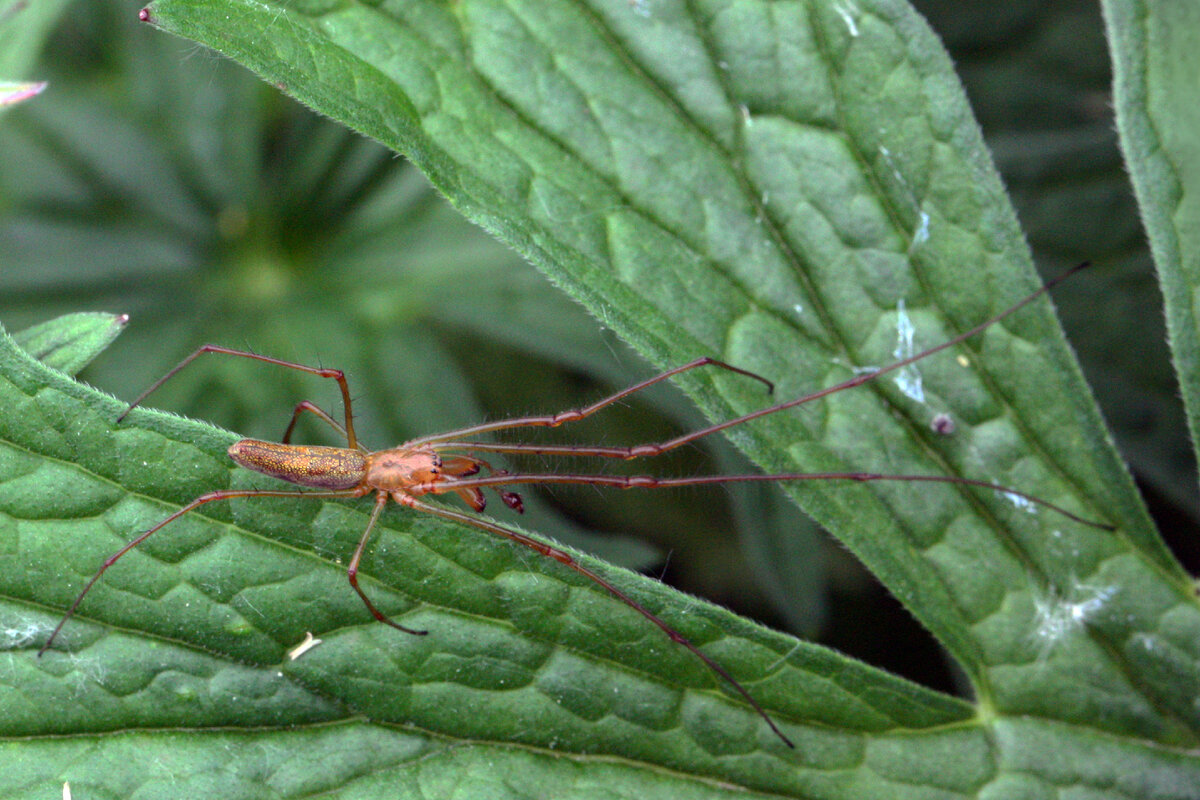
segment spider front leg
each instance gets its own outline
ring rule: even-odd
[[[693,360],[688,363],[665,371],[580,409],[574,409],[553,414],[519,417],[471,426],[413,440],[409,445],[440,444],[448,440],[480,433],[524,427],[554,427],[584,419],[630,396],[676,375],[705,366],[712,366],[757,380],[765,384],[769,393],[774,392],[774,384],[762,376],[708,356]]]
[[[338,369],[313,367],[244,351],[211,344],[207,344],[198,348],[140,394],[117,419],[118,424],[138,405],[168,380],[204,353],[216,353],[251,359],[292,369],[322,377],[336,380],[342,395],[345,415],[345,424],[342,430],[347,439],[349,448],[359,448],[353,425],[352,404],[347,382],[343,371]],[[325,412],[317,410],[313,405],[312,410],[338,427]],[[300,409],[298,405],[293,414],[293,422]]]

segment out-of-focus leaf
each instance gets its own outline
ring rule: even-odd
[[[45,38],[69,4],[70,0],[0,0],[0,78],[13,79],[26,77],[41,49]]]
[[[27,352],[47,365],[70,375],[76,374],[102,352],[121,333],[128,321],[128,316],[95,312],[81,312],[54,319],[13,334],[14,341]]]

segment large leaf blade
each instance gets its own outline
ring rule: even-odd
[[[222,458],[233,436],[205,425],[156,412],[140,412],[115,425],[122,404],[34,363],[6,337],[0,347],[0,392],[7,407],[22,411],[3,424],[3,520],[13,547],[2,558],[6,650],[23,653],[4,688],[4,729],[12,737],[97,734],[110,731],[291,726],[315,734],[337,721],[373,739],[377,725],[402,725],[463,741],[504,741],[581,753],[622,754],[644,765],[669,766],[694,776],[723,776],[748,787],[789,793],[816,775],[872,743],[912,741],[918,751],[937,740],[911,736],[913,729],[955,727],[965,743],[976,739],[969,707],[818,648],[772,633],[647,580],[591,563],[695,640],[737,674],[754,662],[763,671],[752,687],[801,745],[793,752],[773,737],[755,714],[718,688],[705,668],[608,593],[552,562],[483,535],[409,513],[389,514],[364,568],[366,590],[397,620],[430,630],[428,637],[409,637],[373,622],[345,583],[343,561],[363,527],[369,508],[339,503],[256,500],[208,506],[148,542],[110,570],[68,624],[58,645],[39,660],[35,654],[62,608],[107,552],[199,491],[252,482]],[[285,653],[311,629],[323,642],[294,661]],[[55,504],[38,503],[44,479],[61,488]],[[861,779],[891,781],[887,775],[867,764]]]
[[[1132,514],[1126,539],[1082,537],[1039,516],[1014,514],[1004,499],[969,493],[959,497],[898,490],[876,494],[856,492],[847,497],[834,490],[809,497],[810,504],[827,504],[826,519],[845,514],[843,532],[877,569],[881,563],[890,571],[892,588],[928,618],[942,625],[942,639],[952,641],[960,658],[967,658],[982,701],[979,703],[979,725],[967,721],[968,709],[806,648],[791,655],[801,665],[816,676],[860,676],[848,692],[851,705],[832,703],[827,680],[797,683],[787,694],[803,706],[788,713],[828,725],[819,740],[806,739],[800,757],[806,764],[798,773],[757,768],[748,780],[744,762],[708,755],[688,760],[688,767],[654,745],[654,737],[663,735],[661,708],[666,698],[639,678],[649,671],[689,674],[715,692],[711,677],[674,647],[657,651],[652,639],[631,637],[620,606],[600,606],[593,616],[604,624],[589,625],[587,604],[577,608],[573,624],[592,628],[604,636],[598,643],[574,637],[571,626],[554,627],[553,614],[540,614],[543,609],[553,610],[567,578],[545,574],[527,558],[513,560],[514,568],[490,581],[477,577],[480,564],[491,564],[493,543],[473,541],[478,554],[459,549],[453,537],[463,533],[444,528],[416,526],[417,541],[409,550],[387,531],[371,570],[373,592],[380,592],[388,607],[436,618],[443,634],[435,654],[444,671],[427,670],[423,677],[436,679],[469,654],[485,667],[466,673],[471,677],[461,691],[442,695],[434,684],[412,691],[411,681],[395,680],[404,670],[392,669],[390,682],[380,680],[392,644],[380,635],[386,631],[356,628],[365,618],[331,559],[346,553],[363,521],[362,512],[309,504],[234,505],[225,519],[219,511],[214,529],[204,518],[185,524],[168,538],[150,542],[146,554],[113,571],[88,613],[105,621],[93,627],[82,617],[74,628],[83,661],[60,659],[59,664],[97,663],[91,653],[117,653],[103,662],[105,674],[74,668],[45,682],[49,689],[34,707],[80,713],[80,688],[94,693],[84,701],[104,699],[108,686],[135,685],[147,673],[155,673],[165,637],[168,645],[183,631],[202,630],[206,639],[183,644],[178,663],[213,645],[258,658],[267,666],[258,671],[263,688],[298,685],[320,700],[328,691],[350,705],[380,706],[390,720],[433,729],[451,753],[471,756],[452,765],[445,776],[460,786],[464,773],[490,783],[496,775],[517,775],[516,797],[562,792],[562,785],[532,764],[553,765],[555,775],[563,775],[558,754],[537,749],[535,760],[511,743],[497,748],[448,737],[471,733],[510,738],[548,737],[538,742],[543,748],[587,740],[588,753],[615,753],[640,759],[646,751],[657,781],[635,782],[628,794],[667,792],[660,766],[666,761],[680,770],[805,795],[957,795],[986,792],[1020,794],[1071,787],[1084,796],[1105,796],[1112,788],[1135,785],[1129,776],[1148,774],[1153,779],[1129,793],[1187,797],[1194,782],[1187,754],[1156,746],[1150,749],[1110,735],[1115,731],[1169,742],[1191,741],[1185,718],[1190,705],[1195,636],[1189,601],[1176,569],[1158,547],[1149,528],[1137,522],[1136,501],[1123,496],[1120,474],[1117,480],[1105,483],[1104,455],[1077,455],[1080,442],[1103,448],[1102,434],[1080,435],[1072,417],[1073,401],[1085,421],[1095,416],[1086,407],[1084,392],[1056,371],[1064,365],[1052,351],[1030,357],[1031,344],[1049,329],[1029,316],[1012,324],[977,355],[988,368],[981,377],[963,379],[964,371],[950,361],[922,366],[931,406],[940,401],[953,411],[984,409],[958,418],[959,434],[944,440],[924,433],[928,410],[914,408],[895,387],[879,391],[887,414],[870,395],[849,405],[833,406],[823,418],[797,414],[789,423],[763,427],[751,446],[776,438],[785,452],[761,449],[758,456],[765,463],[792,468],[810,458],[811,464],[856,467],[878,463],[890,467],[911,462],[915,468],[1006,478],[1008,474],[1020,475],[1019,487],[1088,506],[1108,519]],[[770,212],[770,222],[779,226],[780,209],[796,209],[794,182],[776,178],[790,168],[803,189],[811,174],[829,180],[827,198],[814,191],[805,196],[795,228],[779,241],[807,243],[809,249],[828,255],[833,266],[853,265],[852,275],[869,275],[864,288],[837,287],[838,269],[825,269],[812,284],[841,327],[824,334],[816,322],[804,330],[817,344],[797,340],[795,313],[802,323],[815,308],[776,293],[778,283],[760,286],[751,269],[741,285],[729,278],[736,270],[708,274],[714,242],[726,237],[724,250],[740,257],[739,244],[753,240],[729,235],[747,227],[733,224],[707,238],[695,231],[666,230],[662,220],[670,214],[611,214],[606,206],[589,206],[539,174],[536,201],[526,215],[543,225],[519,243],[536,256],[536,245],[550,247],[560,227],[575,236],[596,229],[596,221],[612,218],[621,250],[611,264],[579,258],[559,276],[575,282],[575,290],[594,299],[615,295],[625,306],[595,305],[603,319],[623,320],[635,335],[637,325],[647,325],[643,337],[660,350],[664,362],[674,363],[692,353],[682,352],[693,339],[717,337],[702,343],[706,351],[736,355],[775,376],[790,380],[794,393],[843,374],[828,359],[849,360],[835,349],[832,356],[817,345],[841,343],[860,363],[881,363],[895,349],[902,324],[899,308],[887,305],[872,293],[896,278],[883,261],[863,258],[850,247],[853,257],[845,257],[847,231],[856,244],[889,240],[924,244],[920,214],[893,225],[886,214],[854,213],[855,201],[868,205],[875,194],[902,209],[905,192],[896,188],[907,182],[916,196],[927,187],[914,180],[923,173],[903,166],[915,155],[892,144],[855,180],[855,159],[838,161],[837,139],[820,128],[790,150],[782,146],[795,141],[792,126],[777,124],[771,135],[769,115],[750,116],[758,130],[768,129],[755,152],[793,157],[762,158],[755,173],[756,182],[778,181],[767,198],[750,203]],[[24,432],[9,429],[19,455],[43,454],[33,459],[34,470],[19,462],[13,474],[19,501],[12,510],[18,517],[17,529],[27,531],[30,509],[45,519],[36,536],[42,544],[33,559],[37,587],[31,579],[13,588],[15,619],[27,623],[31,596],[39,609],[51,608],[33,623],[4,627],[8,647],[24,651],[17,658],[23,671],[8,698],[28,690],[30,675],[46,669],[30,657],[37,641],[71,597],[73,584],[87,576],[100,558],[138,528],[159,520],[170,508],[202,491],[245,479],[232,476],[221,458],[228,433],[212,439],[206,453],[198,455],[189,443],[198,435],[188,424],[164,438],[159,428],[163,418],[139,417],[124,443],[97,462],[105,446],[93,447],[85,472],[111,471],[113,452],[129,469],[117,479],[89,489],[86,484],[64,481],[66,491],[37,496],[36,489],[59,480],[42,481],[35,468],[44,462],[73,463],[72,451],[54,446],[81,431],[112,434],[110,403],[99,416],[83,418],[53,401],[53,392],[40,392],[37,402],[18,402],[13,407]],[[125,795],[144,778],[145,767],[184,749],[200,757],[171,761],[179,767],[170,777],[175,788],[187,776],[215,794],[246,791],[246,785],[277,790],[279,778],[239,782],[241,775],[208,776],[231,747],[247,744],[246,755],[255,747],[291,746],[265,728],[228,738],[188,729],[183,734],[146,734],[137,738],[139,747],[123,752],[120,741],[128,737],[99,736],[92,752],[120,759],[121,771],[109,770],[114,793]],[[574,677],[552,685],[583,724],[560,739],[559,712],[534,697],[525,707],[506,698],[497,681],[526,681],[547,637],[559,643],[555,675]],[[960,321],[927,312],[941,308],[941,299],[927,306],[905,293],[922,344],[932,344],[1004,304],[987,290],[1008,283],[992,275],[993,284],[980,283]],[[701,123],[696,128],[707,133],[713,119],[737,119],[738,114],[711,114],[702,93],[677,92],[679,76],[669,65],[645,60],[633,62],[657,83],[672,89],[667,95]],[[24,751],[46,772],[47,764],[79,761],[77,746],[92,746],[73,715],[54,732],[75,735],[44,740]],[[1003,244],[1005,212],[973,199],[971,181],[947,182],[940,199],[960,215],[944,213],[941,218],[968,222],[971,213],[997,216],[1001,224],[982,233]],[[105,528],[83,527],[72,531],[81,543],[91,542],[70,556],[64,573],[60,539],[69,525],[63,518],[81,512],[87,516],[133,487],[134,499],[124,501],[131,508],[106,520]],[[322,783],[307,763],[265,766],[239,760],[251,774],[278,769],[277,774],[326,791],[332,784],[349,794],[367,794],[372,790],[352,777]],[[758,407],[766,401],[752,390],[742,391],[738,383],[697,386],[710,413],[727,414],[736,408]],[[286,667],[292,685],[272,674],[284,648],[309,627],[335,630],[321,648]],[[241,32],[267,38],[279,32],[287,37],[293,18],[264,6],[257,23],[252,15],[234,15],[227,23]],[[570,772],[595,792],[626,788],[604,770],[612,766],[572,750]],[[865,739],[844,736],[851,729],[873,720],[862,709],[889,709],[883,716],[918,729],[941,721],[946,727],[930,733],[868,734]],[[714,732],[697,735],[697,741],[711,745],[711,736],[763,740],[762,724],[744,709],[712,725]],[[239,708],[208,709],[211,715],[188,713],[183,698],[165,707],[177,712],[176,725],[212,724],[215,719],[232,726],[262,721]],[[738,94],[762,103],[764,97],[804,107],[765,77],[769,72],[749,72],[737,85]],[[216,658],[213,674],[230,674],[216,700],[246,702],[245,679],[234,669],[223,670],[227,658]],[[98,724],[124,731],[145,722],[147,708],[152,714],[162,710],[152,703],[132,704],[125,715],[113,714]],[[916,81],[931,91],[949,91],[947,66],[934,56],[907,54],[935,72]],[[628,670],[585,672],[598,647],[639,660]],[[663,603],[664,613],[695,635],[695,608],[677,597]],[[826,9],[828,20],[860,35],[869,28],[850,7]],[[738,670],[754,661],[754,649],[762,642],[750,641],[744,653],[730,652],[715,641],[705,645]],[[462,588],[448,609],[422,581],[456,584]],[[605,688],[616,688],[627,699],[651,700],[629,713],[620,703],[605,705]],[[443,172],[467,185],[477,177],[468,158]],[[444,184],[463,206],[472,207],[476,186]],[[897,419],[909,440],[918,444],[917,459],[890,437]],[[844,77],[868,85],[888,70],[844,70]],[[491,19],[507,14],[530,28],[530,14],[511,9],[483,7]],[[474,718],[493,698],[513,719]],[[1050,445],[1040,454],[1038,436],[1047,433],[1029,425],[1029,414],[1044,415]],[[290,708],[289,716],[300,737],[320,727]],[[654,42],[635,45],[636,29],[617,36],[617,42],[642,55]],[[350,761],[370,746],[324,749]],[[852,114],[861,127],[885,119],[859,108]],[[475,209],[480,218],[502,224],[498,206]],[[426,755],[409,761],[400,770],[411,774],[410,766],[449,762]],[[959,513],[956,505],[939,518],[936,509],[945,501],[964,502],[971,514]],[[379,727],[343,725],[372,743]],[[758,17],[795,26],[797,17],[788,11]],[[616,722],[592,725],[598,711],[618,709]],[[630,13],[645,19],[659,9],[644,4],[629,6]],[[667,259],[664,272],[649,263],[667,253],[682,256],[682,264]],[[797,431],[810,428],[820,445],[798,444]],[[994,181],[987,175],[986,159],[978,165],[983,196]],[[780,71],[789,87],[812,70]],[[608,22],[615,6],[592,13],[615,30],[622,19]],[[1036,718],[1070,716],[1073,725],[1045,724]],[[858,222],[877,220],[875,239],[865,235]],[[1011,736],[1008,714],[1029,715]],[[858,154],[870,153],[869,138],[853,137]],[[683,331],[660,325],[661,318],[679,316]],[[915,42],[929,42],[918,27],[901,35]],[[1013,358],[1013,371],[995,370],[992,361]],[[453,24],[440,29],[439,44],[453,40]],[[507,787],[489,783],[477,792],[493,796]],[[641,130],[645,143],[655,147],[654,125]],[[969,246],[951,257],[976,264]],[[970,132],[950,125],[970,151]],[[255,714],[266,715],[271,703],[250,703]],[[846,53],[843,40],[829,38],[839,58]],[[19,575],[30,570],[25,560],[5,574]],[[499,612],[487,600],[513,598]],[[605,276],[619,265],[619,280],[611,286]],[[1055,470],[1054,458],[1080,461]],[[696,309],[712,310],[715,320],[701,319]],[[937,288],[919,281],[910,284],[935,294]],[[127,643],[114,627],[136,632]],[[907,139],[918,148],[927,143],[918,134]],[[748,261],[762,261],[762,254],[750,247]],[[678,692],[683,676],[664,681]],[[1011,295],[1030,280],[1014,278]],[[650,21],[665,35],[671,33],[656,17]],[[306,92],[305,74],[291,88]],[[680,199],[680,210],[694,206],[694,198]],[[622,737],[619,727],[648,735]],[[288,64],[268,63],[263,71],[288,68]],[[56,409],[52,425],[38,416]],[[429,787],[404,783],[414,795]],[[1034,456],[1017,454],[1032,441]],[[271,544],[277,538],[291,543],[280,550]],[[404,780],[381,770],[380,780]],[[503,164],[488,165],[489,174],[504,170]],[[378,738],[381,750],[389,750],[385,735]],[[643,287],[655,303],[638,298]],[[195,560],[211,551],[215,556],[203,563]],[[552,720],[543,730],[541,718],[548,712]],[[747,43],[761,42],[763,37],[743,36]],[[327,87],[330,97],[347,86]],[[942,113],[962,104],[953,98]],[[477,639],[479,651],[462,649]],[[430,5],[412,7],[429,16]],[[416,580],[416,573],[428,567],[431,573]],[[74,390],[58,384],[52,389],[69,393]],[[57,787],[52,779],[38,794]],[[864,341],[875,348],[855,352]],[[759,10],[763,7],[738,5],[739,10]],[[274,626],[272,636],[256,627]],[[105,770],[93,769],[99,784]],[[361,26],[369,35],[378,32],[369,25]],[[1055,383],[1070,398],[1053,392]],[[735,307],[730,326],[727,305]],[[1012,421],[1017,420],[1018,435],[1012,435]],[[165,461],[164,453],[184,457]],[[1099,726],[1103,732],[1078,729]],[[148,671],[137,660],[150,662]]]
[[[1024,244],[944,55],[924,25],[904,6],[886,2],[841,6],[551,4],[492,3],[350,6],[319,4],[166,3],[151,7],[153,21],[224,51],[323,111],[409,154],[465,213],[515,245],[653,360],[664,365],[712,352],[776,378],[785,397],[844,376],[841,365],[886,364],[911,318],[920,344],[931,345],[997,312],[1034,287]],[[1009,712],[1056,716],[1059,705],[1041,700],[1070,685],[1081,659],[1097,668],[1096,680],[1070,690],[1076,715],[1168,741],[1189,740],[1199,720],[1171,701],[1177,690],[1148,680],[1144,655],[1188,687],[1199,619],[1185,579],[1149,524],[1046,307],[991,328],[970,351],[975,373],[954,378],[954,367],[924,365],[927,399],[916,401],[891,385],[830,402],[823,421],[772,418],[737,439],[768,468],[956,474],[1009,484],[1119,526],[1117,535],[1014,509],[1007,499],[946,488],[915,499],[902,488],[795,488],[802,503],[854,550],[960,660],[981,694]],[[1093,586],[1103,596],[1154,598],[1071,629],[1066,646],[1044,646],[1038,610]],[[762,404],[739,385],[687,383],[707,413],[718,418]],[[924,431],[933,411],[947,411],[965,426],[945,440]],[[794,95],[778,86],[780,74],[808,76]],[[1157,628],[1167,614],[1183,626],[1164,640]],[[775,62],[754,58],[766,30]],[[261,35],[270,16],[279,35]],[[1147,636],[1163,647],[1134,647]]]

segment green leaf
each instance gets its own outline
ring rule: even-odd
[[[36,3],[25,0],[4,0],[0,5],[0,79],[17,79],[26,77],[42,46],[44,40],[67,6],[69,0],[40,0]]]
[[[1060,317],[1121,453],[1141,486],[1150,491],[1152,512],[1160,519],[1179,512],[1200,521],[1196,468],[1161,315],[1145,313],[1163,302],[1139,213],[1118,144],[1112,109],[1112,74],[1099,7],[1062,4],[1040,7],[973,2],[952,4],[922,3],[917,7],[930,15],[931,25],[943,36],[1033,250],[1041,274],[1048,277],[1087,259],[1098,266],[1055,297]],[[1168,522],[1164,535],[1184,546],[1192,533]]]
[[[946,59],[930,33],[903,5],[881,2],[843,8],[713,3],[702,11],[679,7],[478,2],[401,11],[398,7],[165,1],[151,7],[152,22],[222,50],[322,111],[410,155],[462,211],[509,241],[660,366],[712,353],[776,379],[785,398],[846,376],[845,365],[886,364],[910,318],[920,347],[934,344],[1013,303],[1034,285],[1028,254]],[[1200,621],[1189,583],[1151,528],[1047,309],[990,328],[968,351],[975,370],[925,364],[925,398],[916,402],[893,385],[830,400],[819,419],[792,413],[740,431],[738,442],[770,471],[833,470],[950,474],[1013,485],[1119,527],[1117,535],[1014,508],[1007,499],[949,487],[915,496],[902,485],[872,488],[804,485],[793,490],[800,502],[854,551],[958,658],[981,697],[1002,712],[1060,717],[1170,742],[1191,741],[1200,717],[1181,699],[1199,687],[1192,667]],[[1090,621],[1071,644],[1039,645],[1044,608],[1121,597],[1121,618]],[[740,381],[685,382],[713,419],[762,404]],[[939,411],[963,424],[945,440],[926,431]],[[1161,639],[1163,618],[1178,618],[1187,634]],[[1083,662],[1093,665],[1094,680],[1067,688]],[[1146,679],[1147,669],[1173,676],[1165,685]]]
[[[125,315],[91,312],[84,312],[56,318],[13,334],[14,341],[27,352],[47,365],[70,375],[76,374],[104,350],[123,330],[129,318]]]
[[[1167,328],[1194,449],[1200,427],[1200,335],[1197,323],[1197,289],[1200,285],[1200,235],[1194,222],[1200,215],[1195,193],[1200,187],[1199,155],[1194,134],[1200,118],[1196,77],[1200,72],[1200,58],[1194,42],[1200,14],[1194,6],[1169,3],[1107,0],[1102,4],[1114,57],[1114,98],[1120,139],[1158,271],[1166,312]]]
[[[683,788],[700,776],[724,776],[752,789],[794,793],[837,765],[870,783],[902,789],[903,777],[885,762],[855,764],[866,748],[896,753],[944,749],[949,736],[972,761],[946,785],[970,785],[985,746],[966,706],[824,650],[776,634],[648,580],[581,556],[584,563],[614,581],[745,679],[798,744],[788,750],[743,703],[722,691],[702,665],[606,591],[554,562],[490,537],[399,510],[387,513],[363,567],[365,589],[387,613],[430,634],[415,638],[375,623],[346,585],[342,562],[365,526],[370,503],[258,499],[208,505],[152,538],[106,573],[44,658],[35,655],[64,607],[107,552],[202,491],[264,484],[233,467],[223,452],[236,437],[203,424],[156,412],[139,411],[117,426],[121,403],[51,372],[4,339],[0,341],[0,402],[15,413],[4,417],[0,505],[7,544],[0,559],[0,586],[6,650],[22,653],[3,690],[2,725],[8,736],[94,733],[124,729],[289,727],[261,741],[323,741],[339,736],[367,742],[363,764],[400,758],[410,765],[459,740],[514,768],[545,748],[599,755],[594,781],[609,771],[609,756],[622,753],[631,760],[625,780],[646,791],[665,780],[657,767],[680,769]],[[221,736],[191,743],[197,764],[181,763],[183,775],[202,773],[212,750],[229,746]],[[280,780],[328,781],[317,765],[294,764]],[[74,783],[111,780],[90,767],[55,772]],[[178,733],[146,736],[148,754],[171,748]],[[313,630],[322,643],[292,661],[286,655]],[[122,774],[115,785],[140,787],[154,776]],[[228,778],[206,777],[222,794],[231,791]],[[51,506],[42,501],[45,484],[59,487]],[[6,773],[6,793],[28,785]],[[415,731],[410,740],[396,739],[395,724]],[[561,769],[547,764],[538,791]]]
[[[75,773],[119,796],[154,790],[169,759],[171,783],[210,797],[246,793],[439,794],[431,785],[483,796],[670,795],[756,791],[799,796],[1189,796],[1196,781],[1197,608],[1188,578],[1163,548],[1115,454],[1045,304],[998,325],[954,354],[917,364],[926,397],[888,380],[742,429],[736,440],[765,468],[918,472],[999,481],[1121,527],[1108,534],[979,490],[907,485],[801,486],[794,491],[950,650],[977,696],[973,706],[926,691],[618,571],[597,566],[739,675],[801,746],[791,753],[699,664],[612,597],[552,563],[473,532],[390,511],[365,567],[368,589],[388,610],[434,631],[419,642],[369,622],[335,562],[352,550],[366,518],[361,506],[268,500],[206,507],[108,572],[69,629],[74,654],[31,655],[83,579],[121,542],[204,490],[257,484],[223,459],[232,434],[147,412],[113,427],[119,405],[5,350],[6,517],[14,562],[0,570],[17,671],[3,701],[6,733],[35,756],[8,791],[44,795]],[[938,343],[1001,310],[1036,286],[1025,247],[944,54],[925,26],[900,4],[433,3],[399,4],[176,2],[153,7],[155,22],[225,51],[315,108],[409,154],[469,217],[500,234],[661,367],[712,354],[767,374],[786,399],[894,359],[911,320],[917,348]],[[347,367],[382,434],[401,431],[391,407],[415,394],[409,414],[429,431],[456,425],[462,375],[429,377],[397,358],[438,346],[420,309],[458,334],[478,328],[551,357],[570,353],[567,316],[503,318],[506,263],[464,270],[458,232],[413,249],[389,214],[427,210],[398,180],[365,204],[363,187],[389,184],[378,156],[319,125],[256,126],[267,117],[235,114],[213,138],[165,135],[153,125],[162,116],[194,122],[214,102],[270,104],[263,90],[177,71],[179,90],[155,94],[119,126],[97,126],[91,96],[32,111],[14,131],[25,153],[59,140],[41,132],[97,131],[66,160],[82,180],[49,184],[61,199],[119,196],[127,204],[109,231],[35,212],[47,184],[14,179],[38,169],[34,158],[0,163],[23,208],[0,235],[19,258],[0,280],[44,281],[33,240],[88,254],[85,265],[145,272],[164,296],[199,298],[199,313],[174,300],[162,306],[133,364],[149,372],[201,342],[199,317],[280,357],[317,341],[323,362]],[[162,401],[250,431],[282,396],[300,391],[291,376],[200,366]],[[686,386],[712,419],[769,403],[744,380],[696,376]],[[296,159],[274,173],[252,154],[260,136]],[[443,312],[450,296],[487,286],[474,311]],[[325,641],[293,663],[283,656],[309,629]],[[797,549],[765,540],[767,557],[794,561]],[[956,421],[952,436],[929,430],[937,413]],[[354,327],[369,344],[338,350]],[[517,363],[516,389],[537,370]],[[139,153],[133,174],[114,154]]]

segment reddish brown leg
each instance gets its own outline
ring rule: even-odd
[[[632,446],[565,445],[553,444],[490,442],[467,442],[452,441],[435,443],[432,447],[438,451],[475,451],[508,454],[543,455],[560,455],[567,456],[616,458],[628,460],[636,458],[650,457],[675,448],[666,446],[672,442],[657,444],[652,443]]]
[[[962,342],[1023,308],[1075,273],[1090,265],[1085,262],[1050,280],[1035,292],[1008,309],[963,333],[922,352],[867,373],[863,373],[834,386],[694,431],[664,442],[622,447],[578,447],[566,445],[516,445],[449,441],[478,433],[516,427],[551,427],[584,418],[627,396],[679,373],[706,364],[716,365],[766,381],[759,376],[711,359],[699,359],[651,378],[583,409],[553,415],[518,418],[475,426],[417,440],[416,443],[436,443],[438,447],[481,450],[488,452],[592,456],[630,459],[656,456],[717,432],[867,383]]]
[[[357,577],[360,562],[371,533],[383,509],[387,505],[388,496],[387,492],[379,491],[377,495],[376,502],[367,526],[358,544],[348,567],[347,574],[350,584],[371,613],[377,620],[406,633],[417,635],[426,635],[429,631],[412,629],[401,625],[393,621],[378,609],[359,586]]]
[[[217,345],[208,344],[200,347],[160,378],[134,400],[126,410],[117,419],[118,423],[148,396],[169,379],[201,355],[205,353],[218,353],[247,358],[294,369],[321,377],[332,378],[338,382],[343,398],[345,417],[344,431],[350,448],[358,447],[353,425],[351,400],[344,374],[342,370],[312,367]]]
[[[824,480],[838,480],[860,482],[889,481],[936,483],[948,484],[986,489],[1013,496],[1048,509],[1076,522],[1103,530],[1115,530],[1115,526],[1086,519],[1062,507],[1018,490],[985,481],[953,476],[943,476],[912,474],[890,474],[859,472],[826,472],[822,473],[795,473],[700,476],[681,478],[662,478],[651,476],[624,476],[577,474],[521,474],[507,473],[493,476],[473,477],[439,483],[416,484],[407,489],[415,494],[438,494],[470,488],[490,487],[515,484],[577,484],[628,489],[651,489],[747,482],[766,482]]]
[[[414,509],[457,522],[475,527],[530,548],[578,572],[602,587],[657,626],[674,642],[685,647],[697,657],[713,672],[728,683],[766,722],[772,731],[789,747],[794,748],[794,744],[784,735],[764,709],[751,695],[728,671],[661,619],[604,578],[581,564],[566,552],[489,521],[428,503],[411,496],[397,495],[397,501]]]
[[[443,442],[448,439],[519,427],[557,427],[563,424],[583,419],[629,396],[681,373],[704,366],[713,366],[758,380],[767,386],[770,393],[774,387],[772,382],[754,373],[710,357],[702,357],[681,366],[671,369],[645,380],[581,409],[575,409],[548,415],[529,416],[484,423],[413,440],[407,443],[413,446]]]
[[[357,490],[328,492],[324,491],[303,492],[298,491],[250,490],[222,490],[201,495],[128,543],[106,559],[76,598],[43,646],[38,651],[39,657],[49,648],[66,623],[73,615],[84,598],[106,570],[127,553],[162,528],[196,508],[209,502],[249,497],[287,497],[348,498],[362,495]]]

